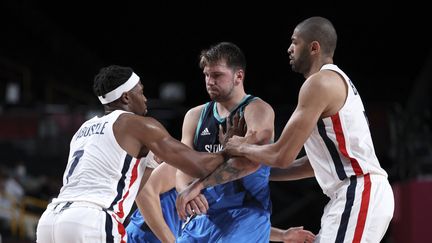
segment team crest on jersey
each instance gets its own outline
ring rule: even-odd
[[[211,135],[211,134],[208,129],[209,128],[205,128],[201,133],[200,135],[202,136],[206,136]]]

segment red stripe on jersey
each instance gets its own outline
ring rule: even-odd
[[[120,210],[116,213],[119,218],[123,218],[124,216],[123,203],[125,199],[128,195],[130,190],[130,188],[134,183],[136,180],[138,176],[138,167],[140,163],[140,159],[137,159],[137,160],[132,170],[132,172],[130,182],[127,190],[122,199],[119,203],[118,209]]]
[[[339,113],[334,114],[336,115],[331,116],[331,119],[333,123],[333,127],[336,137],[336,141],[337,139],[339,149],[344,156],[350,160],[352,168],[356,175],[363,175],[363,172],[358,162],[355,158],[350,157],[347,152],[345,138],[343,132],[339,115]]]
[[[353,243],[360,243],[364,229],[366,219],[367,215],[370,198],[371,184],[370,177],[369,173],[364,176],[364,187],[362,195],[362,199],[360,209],[357,220],[357,223],[354,235]]]

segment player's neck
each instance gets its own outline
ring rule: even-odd
[[[230,112],[236,108],[241,101],[245,98],[246,94],[245,92],[242,92],[234,96],[230,99],[226,101],[218,102],[216,102],[218,112],[221,117],[227,117],[230,113]]]
[[[129,111],[131,110],[129,108],[122,105],[119,105],[118,102],[114,101],[114,102],[104,105],[105,115],[107,115],[116,110],[120,110]]]

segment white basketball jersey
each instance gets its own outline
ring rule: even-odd
[[[138,191],[141,180],[146,166],[146,162],[145,158],[140,159],[134,158],[121,148],[116,139],[113,132],[113,124],[124,111],[117,110],[109,114],[101,117],[95,117],[85,122],[76,133],[73,137],[70,144],[70,151],[67,166],[63,178],[63,185],[57,198],[53,199],[53,203],[69,201],[73,202],[80,201],[91,202],[107,210],[114,212],[119,222],[123,222],[125,218],[129,213]]]
[[[354,175],[358,176],[367,174],[376,175],[382,175],[387,177],[387,173],[382,169],[376,156],[364,107],[359,94],[347,75],[335,65],[331,64],[326,64],[320,70],[331,70],[336,72],[341,75],[347,84],[348,90],[348,94],[344,105],[335,115],[319,120],[317,125],[304,145],[309,160],[315,172],[315,176],[324,193],[330,196],[343,180]]]

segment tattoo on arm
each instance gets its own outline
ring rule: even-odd
[[[235,180],[241,177],[241,169],[235,167],[230,163],[224,163],[220,166],[203,181],[204,187],[215,186],[213,185],[222,184],[231,181]]]

